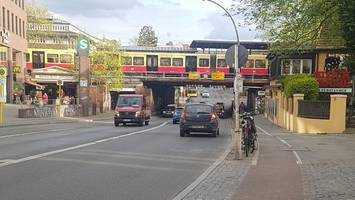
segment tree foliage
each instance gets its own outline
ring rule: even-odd
[[[98,84],[108,84],[112,88],[121,88],[123,81],[123,76],[121,68],[122,64],[122,53],[119,49],[120,45],[119,41],[106,39],[105,38],[95,44],[93,49],[95,49],[92,54],[91,76],[92,80]]]
[[[255,24],[258,29],[264,32],[264,39],[274,42],[273,51],[289,49],[302,49],[316,46],[322,38],[335,38],[341,40],[341,28],[339,22],[339,9],[338,0],[255,0],[238,0],[238,3],[234,4],[231,9],[236,14],[243,14],[247,23]]]
[[[155,32],[151,26],[143,26],[143,27],[140,32],[138,38],[137,42],[137,46],[154,47],[156,47],[158,42],[158,38],[156,37]]]
[[[341,24],[343,37],[345,40],[345,44],[348,49],[349,49],[350,53],[350,54],[345,60],[345,61],[344,65],[347,66],[348,70],[352,72],[353,75],[355,75],[355,1],[353,0],[341,0],[343,1],[339,1],[339,11],[341,19]]]
[[[28,0],[26,7],[27,19],[28,23],[30,26],[37,25],[49,25],[45,27],[47,27],[47,31],[43,31],[34,29],[32,29],[29,31],[27,31],[27,38],[30,40],[34,40],[45,36],[49,34],[52,29],[53,19],[47,8],[40,6],[36,0],[30,0],[29,2]]]
[[[282,83],[281,89],[285,94],[288,98],[292,98],[294,94],[304,94],[304,99],[307,100],[315,100],[318,98],[319,92],[319,84],[317,80],[313,77],[309,75],[302,74],[300,75],[291,75],[285,76],[281,78],[281,85]]]

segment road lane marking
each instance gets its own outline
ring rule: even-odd
[[[296,164],[298,165],[302,165],[303,163],[298,153],[294,150],[292,151],[296,158]],[[285,140],[279,137],[276,137],[279,141],[286,145],[290,148],[293,146],[290,144]],[[259,126],[255,126],[259,129],[264,133],[269,136],[273,136],[273,135],[269,133],[260,127]]]
[[[71,129],[55,129],[51,130],[39,131],[33,132],[23,133],[8,135],[0,136],[0,139],[2,139],[14,137],[24,136],[36,134],[42,133],[53,132],[63,131],[70,130],[74,130],[74,128],[69,128]]]
[[[15,164],[32,160],[48,156],[61,153],[68,151],[74,150],[94,145],[101,143],[110,141],[130,136],[139,134],[160,128],[166,125],[169,122],[165,122],[161,124],[161,125],[147,129],[130,133],[124,135],[116,136],[99,140],[92,142],[87,143],[66,148],[52,151],[31,156],[15,160],[12,162],[1,163],[0,166],[1,167],[2,167]]]
[[[256,125],[256,127],[260,130],[265,134],[269,136],[271,136],[273,135],[269,133],[263,129],[259,126]]]
[[[66,162],[84,164],[90,164],[107,166],[124,167],[128,168],[132,168],[148,170],[168,171],[186,171],[186,169],[177,168],[169,167],[161,167],[144,165],[132,164],[127,164],[111,162],[101,161],[80,160],[76,159],[58,158],[48,157],[44,157],[46,158],[41,158],[41,160],[51,161]]]
[[[293,151],[294,154],[297,160],[296,162],[298,165],[302,165],[303,164],[301,159],[297,152],[295,151]]]

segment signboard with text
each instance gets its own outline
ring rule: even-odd
[[[188,77],[189,80],[199,80],[200,78],[200,73],[198,72],[189,72]]]
[[[316,72],[315,71],[314,76],[318,81],[321,89],[322,88],[351,88],[351,73],[346,71],[333,71],[329,72]]]
[[[90,44],[90,43],[89,39],[85,36],[81,36],[78,40],[77,46],[77,50],[79,55],[89,56]]]
[[[13,68],[13,72],[14,74],[18,74],[21,73],[22,69],[21,71],[21,66],[14,66]]]
[[[212,72],[211,75],[212,80],[224,80],[225,78],[225,74],[222,72]]]
[[[319,91],[323,93],[352,93],[352,88],[319,88]]]
[[[0,103],[6,103],[6,75],[7,73],[6,68],[2,68],[4,67],[0,68]]]

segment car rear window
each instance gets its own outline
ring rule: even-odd
[[[186,106],[186,112],[189,113],[211,113],[212,111],[212,107],[207,105],[189,105],[191,106]]]

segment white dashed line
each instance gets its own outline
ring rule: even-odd
[[[134,135],[139,134],[153,130],[157,129],[166,125],[169,122],[164,122],[164,123],[158,126],[147,129],[142,130],[123,135],[111,137],[109,138],[99,140],[92,142],[87,143],[66,148],[52,151],[27,157],[15,160],[13,160],[10,162],[1,163],[0,166],[1,167],[2,167],[19,163],[36,159],[52,155],[81,148],[86,147],[105,142],[111,141],[117,139],[126,137]]]
[[[273,135],[269,133],[263,129],[259,126],[256,125],[256,127],[260,130],[265,134],[269,136],[271,136]]]
[[[296,151],[293,151],[294,154],[297,160],[296,162],[298,165],[302,165],[302,161],[300,157]]]

